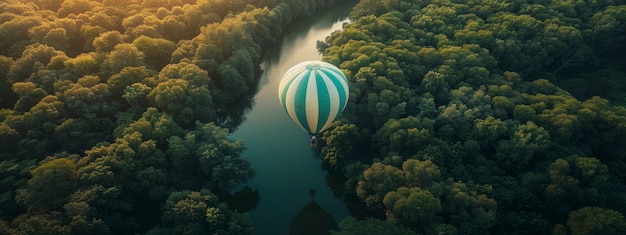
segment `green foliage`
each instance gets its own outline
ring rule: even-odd
[[[36,72],[35,69],[40,68],[37,64],[47,65],[53,57],[65,54],[61,51],[59,51],[49,46],[41,44],[32,44],[25,48],[21,56],[11,65],[7,79],[12,82],[19,82],[26,81],[30,77],[32,73]]]
[[[23,13],[33,11],[33,8],[26,6],[22,8],[17,7],[13,9],[7,9],[11,5],[8,4],[1,6],[7,10],[2,10],[8,14],[4,14],[3,21],[0,27],[0,34],[5,40],[0,41],[0,51],[2,55],[7,55],[14,58],[19,57],[24,49],[28,44],[29,39],[28,30],[33,27],[41,24],[41,16],[35,15],[22,17],[18,17]]]
[[[395,167],[379,163],[375,163],[363,172],[363,180],[359,181],[356,190],[357,195],[365,201],[368,207],[375,208],[380,207],[383,200],[386,194],[406,184],[405,179],[401,170]]]
[[[115,46],[124,42],[124,35],[117,31],[107,31],[109,32],[105,32],[98,34],[100,35],[93,39],[93,43],[92,44],[96,51],[101,52],[110,52],[114,50]]]
[[[516,170],[525,167],[527,164],[532,163],[532,158],[536,153],[540,153],[550,146],[550,135],[545,129],[529,121],[528,123],[522,124],[517,127],[508,140],[500,140],[497,145],[495,154],[496,160],[501,167],[508,170]]]
[[[246,215],[233,212],[228,209],[225,204],[218,202],[218,198],[207,189],[199,191],[181,191],[171,193],[165,204],[163,217],[164,227],[169,233],[184,234],[251,234],[253,231]]]
[[[0,221],[0,234],[7,235],[16,233],[15,232],[12,228],[11,230],[11,228],[7,221],[1,220]]]
[[[170,59],[173,51],[175,50],[176,46],[174,42],[165,39],[159,38],[152,38],[144,36],[140,36],[133,41],[133,45],[139,50],[144,53],[146,61],[151,69],[160,70],[166,65],[170,63]]]
[[[391,119],[387,121],[383,127],[379,129],[377,133],[373,136],[375,145],[381,149],[381,153],[407,155],[408,153],[412,153],[431,142],[434,126],[433,121],[429,119],[410,116],[399,120]]]
[[[121,134],[124,136],[139,132],[142,138],[157,141],[160,145],[165,145],[170,137],[182,135],[184,132],[180,126],[175,123],[171,116],[159,112],[154,108],[149,108],[138,120],[128,125]]]
[[[483,234],[496,223],[496,201],[493,199],[460,181],[456,182],[450,178],[444,180],[438,167],[430,160],[421,161],[413,159],[408,159],[402,165],[402,170],[392,166],[376,163],[363,171],[362,178],[356,187],[356,193],[367,205],[371,209],[384,209],[387,219],[395,221],[416,231],[423,232],[427,229],[444,230],[449,226],[451,231],[457,231],[462,234]]]
[[[394,235],[412,235],[416,234],[415,232],[402,226],[390,221],[382,221],[378,219],[369,218],[362,220],[358,220],[352,217],[350,217],[343,220],[339,223],[339,227],[338,231],[331,231],[331,235],[350,235],[369,234]]]
[[[62,214],[58,212],[53,212],[46,214],[39,214],[22,218],[18,218],[13,222],[17,224],[16,229],[19,233],[17,234],[44,234],[57,235],[68,234],[72,231],[69,226],[63,224],[62,219]]]
[[[609,202],[599,191],[623,193],[622,182],[626,175],[621,172],[624,135],[623,127],[624,108],[618,105],[622,83],[613,78],[623,70],[615,51],[624,51],[616,33],[623,32],[622,2],[604,1],[580,1],[576,2],[544,1],[540,3],[490,1],[470,2],[444,0],[413,3],[398,1],[360,1],[351,12],[352,22],[320,43],[326,60],[339,65],[350,74],[351,97],[344,116],[361,130],[359,138],[370,141],[373,153],[341,168],[348,178],[345,185],[371,208],[374,203],[380,208],[380,197],[384,194],[397,199],[409,194],[406,190],[419,187],[441,200],[442,211],[436,215],[444,221],[430,223],[428,228],[411,228],[419,232],[451,231],[461,234],[523,234],[550,233],[555,225],[563,222],[571,211],[586,206],[613,206],[621,212],[624,208]],[[590,89],[603,90],[596,93],[612,101],[591,95]],[[388,218],[399,217],[384,205]],[[588,71],[584,83],[577,75]],[[400,72],[387,73],[397,65]],[[553,231],[569,232],[562,226]],[[462,179],[464,183],[446,179]],[[404,105],[398,113],[398,103]],[[402,189],[404,194],[392,193]],[[570,77],[579,79],[573,84]]]
[[[321,151],[321,155],[325,161],[329,163],[333,168],[338,169],[345,167],[350,162],[350,158],[354,151],[354,146],[358,144],[359,138],[358,128],[353,124],[341,124],[343,125],[334,126],[330,131],[326,132],[323,138],[325,144]]]
[[[506,133],[508,128],[505,122],[498,118],[492,117],[494,116],[490,116],[485,119],[479,119],[475,120],[474,125],[476,135],[476,139],[480,141],[486,147],[491,146]]]
[[[480,194],[464,183],[460,182],[453,182],[449,178],[445,184],[442,196],[442,213],[446,219],[446,222],[452,225],[458,230],[460,234],[483,234],[487,232],[489,228],[496,223],[496,201],[484,194]]]
[[[546,186],[545,191],[546,200],[553,205],[555,211],[565,214],[573,208],[584,206],[600,206],[605,204],[606,198],[602,192],[606,190],[609,185],[610,176],[608,173],[608,167],[595,158],[573,156],[566,159],[558,159],[549,165],[547,172],[551,182]]]
[[[57,12],[60,17],[64,17],[70,14],[79,14],[90,10],[91,8],[91,2],[87,0],[71,0],[67,1],[64,1],[61,5]]]
[[[82,54],[74,58],[70,58],[62,62],[64,67],[68,72],[72,74],[74,78],[79,78],[86,75],[95,75],[100,70],[98,62],[91,54]]]
[[[107,84],[101,83],[100,78],[96,76],[83,76],[75,83],[71,83],[64,86],[62,90],[59,90],[60,94],[62,91],[62,98],[64,98],[67,109],[70,113],[71,116],[102,116],[115,110],[115,108],[110,106],[108,101],[110,96],[110,93]]]
[[[626,221],[622,213],[609,209],[605,209],[597,207],[584,207],[578,210],[572,211],[569,215],[567,223],[572,235],[593,234],[621,234],[626,232]]]
[[[1,210],[0,217],[8,220],[24,212],[24,206],[16,202],[16,189],[24,187],[28,182],[31,175],[29,171],[35,163],[33,161],[3,160],[0,164],[0,176],[2,180],[0,182],[0,200],[0,212]]]
[[[35,211],[40,210],[58,210],[66,201],[68,196],[75,188],[77,177],[77,166],[72,160],[64,158],[58,158],[43,163],[39,166],[31,171],[32,178],[28,182],[25,190],[24,195],[18,195],[18,199],[31,210]]]
[[[174,117],[177,122],[186,127],[190,126],[197,120],[204,122],[208,122],[215,118],[215,107],[212,101],[212,97],[208,85],[210,81],[205,71],[192,64],[184,63],[169,65],[160,72],[158,76],[161,81],[147,96],[148,100],[155,104],[155,106]]]
[[[104,63],[107,67],[109,72],[113,74],[122,71],[126,67],[137,67],[145,65],[145,54],[139,50],[135,45],[131,44],[122,43],[114,46],[113,50],[107,57]]]
[[[127,87],[136,83],[144,85],[146,84],[144,83],[151,84],[146,81],[150,78],[156,76],[156,73],[152,70],[150,70],[145,67],[126,67],[121,71],[113,75],[107,80],[107,84],[109,87],[109,91],[114,95],[118,97],[122,95]]]
[[[55,127],[63,122],[63,117],[67,115],[64,105],[57,96],[48,95],[39,100],[29,111],[19,115],[12,115],[7,117],[5,121],[8,126],[15,130],[18,134],[14,140],[18,143],[6,151],[18,154],[18,156],[23,156],[23,159],[37,159],[41,160],[48,154],[49,148],[52,148],[52,140],[47,137],[55,131]]]
[[[598,158],[607,161],[617,158],[621,159],[620,155],[623,145],[619,144],[625,137],[624,132],[626,117],[626,108],[622,106],[616,106],[610,105],[608,100],[596,96],[583,102],[584,110],[588,113],[592,113],[596,115],[590,115],[588,124],[584,128],[588,136],[585,138],[589,144],[588,145],[598,153]]]
[[[248,161],[238,156],[244,148],[242,142],[229,139],[229,131],[210,123],[222,123],[231,112],[232,104],[248,98],[255,88],[261,48],[273,43],[284,27],[298,17],[309,14],[336,1],[231,1],[213,0],[191,1],[125,1],[111,0],[33,1],[27,4],[14,0],[0,4],[0,36],[5,39],[0,44],[0,154],[3,180],[0,184],[3,192],[0,196],[1,219],[12,222],[1,227],[3,231],[32,234],[47,232],[51,234],[140,234],[155,226],[154,233],[184,230],[183,220],[173,224],[162,220],[159,208],[173,191],[209,189],[224,198],[255,174]],[[214,205],[210,221],[197,224],[189,224],[189,232],[211,225],[215,232],[223,234],[252,234],[248,220],[221,204]],[[357,134],[357,129],[349,128],[330,143],[336,146]],[[337,149],[343,164],[347,164],[351,152]],[[71,177],[62,178],[63,172],[70,172]],[[48,156],[55,156],[50,160],[41,161]],[[399,105],[395,113],[403,113]]]
[[[436,215],[442,211],[442,206],[440,200],[434,196],[430,191],[422,189],[418,187],[412,188],[400,187],[398,190],[387,193],[382,201],[387,209],[387,218],[393,221],[397,221],[406,226],[410,226],[421,227],[429,224],[438,219]]]
[[[199,145],[196,150],[199,154],[198,159],[202,172],[210,178],[208,185],[212,190],[221,195],[228,193],[237,186],[246,182],[248,178],[254,176],[254,172],[249,162],[239,157],[240,152],[244,150],[242,141],[233,141],[228,138],[228,130],[216,126],[211,124],[207,124],[197,127],[198,132],[194,133],[201,142],[197,143]]]
[[[404,161],[402,165],[402,169],[405,177],[407,181],[407,185],[411,187],[417,187],[432,190],[435,192],[439,192],[435,189],[441,186],[437,185],[442,181],[441,173],[436,164],[429,160],[422,161],[414,159],[409,159]]]

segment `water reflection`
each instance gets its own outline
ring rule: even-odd
[[[296,228],[308,228],[311,223],[319,223],[316,227],[328,226],[332,227],[335,222],[348,216],[348,209],[327,184],[325,177],[326,173],[320,166],[322,162],[318,153],[311,149],[309,142],[310,137],[291,121],[279,104],[277,93],[279,80],[287,69],[296,64],[305,60],[318,60],[322,57],[317,51],[316,42],[323,39],[335,30],[340,30],[343,22],[327,23],[339,19],[345,19],[351,7],[350,5],[338,5],[311,18],[301,18],[286,28],[276,46],[263,53],[260,67],[263,71],[258,81],[258,92],[254,95],[252,108],[244,107],[245,119],[232,135],[233,139],[243,140],[247,149],[241,155],[248,158],[257,173],[246,185],[258,191],[260,200],[249,213],[259,235],[272,234],[287,235],[292,227],[294,232],[302,231],[305,235],[306,229],[299,230]],[[305,194],[311,187],[316,189],[315,201]],[[317,215],[314,219],[305,219],[312,214]],[[323,219],[330,216],[334,220]]]
[[[337,223],[331,214],[330,214],[318,204],[314,201],[315,189],[310,189],[309,194],[311,197],[311,201],[307,204],[300,210],[298,212],[291,221],[289,228],[289,235],[323,235],[330,234],[330,230],[335,230],[338,228]]]

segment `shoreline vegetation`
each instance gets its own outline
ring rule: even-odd
[[[290,22],[342,1],[296,0],[291,1],[219,0],[128,1],[124,0],[59,0],[43,1],[10,0],[0,3],[0,142],[0,234],[251,234],[255,231],[243,207],[236,203],[238,196],[254,198],[254,189],[232,192],[255,174],[248,160],[239,157],[244,148],[243,142],[229,138],[230,131],[238,125],[245,110],[255,90],[261,49],[272,44]]]
[[[471,1],[444,0],[428,1],[362,0],[351,10],[351,23],[319,44],[325,61],[339,65],[348,75],[351,95],[341,120],[323,134],[321,156],[329,166],[347,176],[343,195],[361,200],[369,212],[359,218],[344,220],[335,234],[363,234],[354,231],[367,231],[372,234],[620,234],[626,233],[624,196],[626,123],[625,93],[626,6],[624,1]]]
[[[350,80],[350,99],[343,116],[321,136],[320,155],[329,171],[345,176],[345,185],[336,193],[357,206],[351,207],[352,217],[339,222],[334,234],[626,234],[626,173],[626,58],[626,3],[622,0],[560,1],[556,0],[484,1],[435,0],[431,1],[361,0],[352,10],[349,24],[317,44],[326,61],[340,67]],[[343,1],[337,0],[132,0],[8,0],[0,3],[0,116],[0,234],[251,234],[255,231],[245,209],[237,206],[237,195],[255,193],[253,188],[232,192],[255,174],[249,162],[239,156],[246,144],[228,137],[248,107],[232,108],[253,98],[261,50],[272,44],[290,22]]]

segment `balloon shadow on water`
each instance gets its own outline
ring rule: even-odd
[[[310,189],[309,194],[311,197],[311,201],[300,210],[294,217],[291,221],[289,228],[289,235],[325,235],[330,234],[330,230],[335,230],[338,228],[337,223],[333,217],[325,210],[312,199],[315,195],[315,189]]]

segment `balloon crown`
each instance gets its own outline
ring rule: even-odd
[[[306,69],[309,70],[316,70],[321,68],[321,65],[318,63],[312,62],[314,63],[308,64],[306,65]]]

